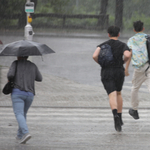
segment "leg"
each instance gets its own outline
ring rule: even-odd
[[[32,103],[34,96],[33,95],[31,96],[30,95],[26,96],[26,98],[24,100],[25,105],[24,106],[24,118],[26,119],[27,114],[28,110]],[[25,134],[24,135],[21,140],[20,143],[20,144],[24,144],[31,138],[31,134],[30,136],[29,132]]]
[[[18,127],[17,137],[20,139],[21,139],[23,135],[22,131],[20,127]]]
[[[117,108],[118,112],[117,112],[120,119],[120,122],[122,126],[123,124],[122,118],[122,114],[123,102],[121,92],[124,81],[124,75],[125,77],[124,72],[124,70],[122,69],[118,69],[120,70],[116,70],[115,77],[115,83],[116,89],[117,93],[116,91],[117,99]]]
[[[118,113],[122,113],[123,102],[121,92],[117,92],[117,105]]]
[[[119,115],[121,125],[123,125],[122,116],[122,112],[123,102],[121,92],[117,92],[117,103],[118,113],[118,117]]]
[[[150,93],[150,67],[147,72],[147,76],[145,81],[145,85],[146,84],[149,91]]]
[[[129,109],[129,114],[135,119],[139,119],[138,110],[139,103],[138,94],[139,89],[144,81],[146,80],[145,71],[145,70],[143,67],[139,69],[134,69],[133,77],[132,82],[131,97],[131,106],[133,107]]]
[[[19,130],[18,134],[20,138],[21,137],[25,134],[28,133],[28,128],[26,122],[26,120],[24,116],[24,110],[23,112],[24,108],[24,102],[23,97],[22,95],[18,95],[12,94],[11,98],[12,98],[13,107],[14,113],[16,117],[18,124],[19,128],[18,132]]]
[[[123,102],[121,94],[121,92],[117,92],[115,91],[109,94],[109,100],[110,106],[112,110],[114,109],[118,109],[117,110],[118,113],[122,113],[122,108]]]
[[[117,109],[117,92],[115,91],[109,94],[109,103],[112,110],[115,109]]]
[[[115,79],[114,82],[114,84],[115,82],[114,87],[116,87],[116,91],[114,97],[115,95],[115,100],[116,106],[115,106],[117,110],[117,114],[119,117],[120,124],[123,125],[122,116],[122,112],[123,102],[121,94],[122,87],[124,82],[124,70],[116,70],[115,78],[113,79]],[[113,94],[112,92],[111,94]]]
[[[114,119],[114,124],[116,131],[120,131],[119,132],[122,130],[121,127],[120,119],[117,112],[118,106],[117,101],[117,97],[116,86],[115,81],[113,75],[114,74],[110,75],[105,74],[101,76],[104,78],[102,78],[102,82],[104,86],[105,90],[106,90],[109,97],[109,103],[112,110],[113,115]]]
[[[28,110],[30,107],[33,101],[34,97],[35,96],[27,96],[26,100],[25,101],[24,114],[25,120],[27,115]]]
[[[118,107],[117,96],[117,92],[115,91],[109,94],[109,100],[110,106],[112,110],[114,118],[114,124],[116,131],[120,131],[119,132],[123,129],[121,129],[121,124],[120,119],[117,112]]]
[[[138,93],[139,89],[144,81],[145,81],[145,73],[144,72],[140,72],[140,69],[135,69],[133,75],[132,83],[131,96],[131,105],[133,109],[134,110],[138,110],[139,102],[138,97]]]

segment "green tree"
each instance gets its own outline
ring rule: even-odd
[[[10,19],[14,14],[21,13],[21,8],[22,10],[23,4],[24,4],[22,0],[0,0],[0,19]]]
[[[69,9],[68,7],[70,6],[68,5],[70,1],[71,0],[40,0],[38,1],[39,5],[36,7],[38,8],[37,12],[41,11],[39,12],[44,13],[58,13],[63,14],[68,13],[69,10],[70,12],[71,11],[71,7],[70,10]]]

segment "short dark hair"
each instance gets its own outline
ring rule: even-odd
[[[18,56],[19,59],[28,59],[29,56]]]
[[[23,56],[23,58],[28,59],[29,56]]]
[[[143,27],[144,23],[139,20],[140,21],[133,22],[133,26],[135,31],[138,32],[142,31],[143,29]]]
[[[108,27],[107,31],[110,35],[112,37],[117,37],[119,35],[120,29],[118,26],[111,26],[109,27]]]

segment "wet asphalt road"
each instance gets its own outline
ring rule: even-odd
[[[44,72],[58,76],[64,77],[68,79],[76,81],[80,83],[94,85],[100,85],[100,66],[93,61],[92,57],[93,53],[95,50],[97,45],[107,40],[108,38],[101,39],[91,38],[60,38],[56,37],[50,38],[41,38],[37,37],[36,40],[40,42],[45,43],[51,47],[51,48],[57,53],[49,55],[43,57],[44,61],[43,62],[39,60],[39,58],[33,59],[38,62],[38,66],[40,66]],[[131,79],[131,75],[130,77],[126,79],[126,81],[130,81]],[[132,69],[130,72],[131,72],[132,75]],[[126,42],[126,40],[123,41]]]
[[[34,36],[33,40],[37,42],[44,43],[46,44],[56,52],[57,53],[45,55],[43,57],[39,56],[38,57],[34,56],[30,59],[37,64],[41,71],[48,74],[69,79],[75,81],[79,83],[85,84],[102,86],[100,79],[100,66],[93,61],[92,56],[96,48],[96,46],[105,41],[108,40],[108,36],[107,38],[106,34],[104,38],[90,35],[86,36],[81,36],[81,37],[74,34],[73,33],[71,37],[62,36],[60,37],[56,35],[54,36],[45,36],[40,34],[40,36],[38,36],[38,34]],[[10,35],[2,35],[0,37],[4,44],[6,44],[14,41],[19,40],[24,38],[23,35],[18,36]],[[129,70],[130,76],[126,77],[125,79],[124,88],[130,90],[131,88],[131,82],[133,70],[131,64]],[[11,63],[15,58],[13,57],[8,59],[8,57],[1,57],[0,61],[1,65],[5,66],[9,66]],[[120,38],[118,39],[126,43],[128,39],[129,38]]]
[[[47,37],[41,37],[35,36],[33,40],[39,42],[47,44],[50,47],[57,53],[43,56],[43,60],[39,57],[33,57],[32,60],[37,63],[38,66],[42,68],[42,71],[55,75],[57,75],[63,77],[68,78],[75,81],[87,84],[97,84],[97,81],[99,81],[99,76],[97,79],[97,74],[99,75],[99,71],[100,69],[99,65],[96,64],[92,58],[92,55],[96,48],[96,46],[105,41],[109,39],[107,38],[102,39],[96,38],[79,38],[71,37],[73,38],[61,37],[51,37],[45,36]],[[20,36],[1,36],[1,40],[2,40],[4,44],[18,40],[22,39],[24,37]],[[122,40],[125,42],[128,40],[124,39]],[[5,57],[1,59],[5,61]]]
[[[47,73],[51,75],[52,75],[69,79],[82,84],[101,86],[103,86],[100,79],[100,66],[93,61],[92,56],[96,48],[96,46],[105,41],[108,40],[107,34],[81,34],[77,33],[71,34],[60,34],[62,35],[55,33],[35,33],[35,37],[34,35],[33,40],[34,41],[47,44],[47,45],[53,49],[56,53],[52,54],[44,55],[43,57],[39,56],[38,57],[34,56],[31,58],[33,62],[35,62],[43,73]],[[15,34],[14,32],[12,36],[9,32],[5,34],[0,35],[0,38],[4,44],[6,44],[14,41],[19,40],[24,38],[23,34]],[[131,90],[133,69],[132,65],[130,64],[129,70],[130,76],[126,77],[125,78],[123,89],[129,90],[130,91]],[[13,58],[4,57],[0,57],[0,64],[3,66],[10,66],[11,62],[17,58],[11,57]],[[118,39],[126,43],[128,39],[131,35],[129,36],[122,36]],[[141,89],[139,90],[143,92],[147,92],[149,91],[145,90],[146,86],[143,84]]]

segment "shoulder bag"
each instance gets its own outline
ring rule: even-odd
[[[5,95],[7,95],[11,93],[12,93],[12,91],[14,87],[14,81],[17,70],[17,63],[16,61],[16,66],[14,78],[8,81],[5,85],[2,91]]]

